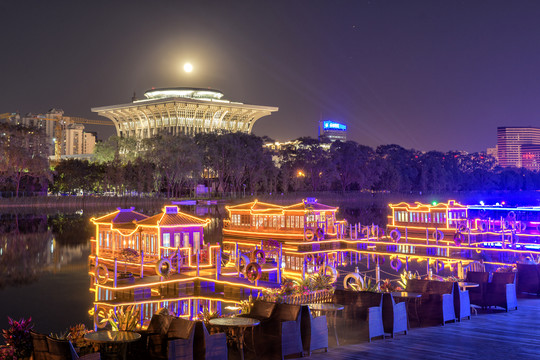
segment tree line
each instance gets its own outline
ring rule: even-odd
[[[299,191],[332,191],[423,192],[429,193],[463,191],[510,190],[532,190],[540,188],[540,174],[523,168],[499,168],[494,158],[483,153],[468,153],[455,151],[443,152],[435,151],[423,152],[393,144],[373,148],[351,141],[330,143],[307,137],[275,150],[264,146],[270,139],[242,133],[202,133],[192,137],[164,134],[138,141],[134,139],[113,137],[97,145],[93,161],[77,160],[63,160],[51,170],[40,161],[32,162],[35,156],[30,148],[8,141],[1,137],[0,186],[3,191],[22,187],[26,190],[33,184],[47,185],[53,193],[137,194],[162,195],[169,197],[179,197],[192,195],[197,184],[205,184],[214,195],[231,194],[285,193]],[[25,136],[24,132],[12,132],[13,136]]]

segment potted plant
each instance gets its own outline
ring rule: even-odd
[[[107,322],[110,324],[113,331],[135,331],[139,327],[140,323],[140,311],[134,305],[130,305],[125,308],[120,306],[115,313],[112,309],[109,312],[109,317],[101,321],[103,322]]]
[[[3,336],[7,346],[12,348],[16,359],[24,359],[31,357],[33,349],[32,338],[30,332],[32,330],[33,326],[31,317],[27,319],[22,319],[18,321],[8,317],[9,328],[3,330]]]

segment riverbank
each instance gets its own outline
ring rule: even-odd
[[[540,191],[523,191],[515,192],[505,191],[471,192],[433,193],[428,194],[422,193],[399,193],[357,191],[355,192],[299,192],[283,194],[233,195],[211,199],[223,204],[234,204],[251,201],[255,199],[278,204],[288,204],[300,201],[308,197],[316,197],[320,202],[329,204],[385,202],[389,203],[418,201],[426,203],[439,202],[445,202],[451,198],[465,204],[476,204],[482,201],[489,205],[504,201],[509,205],[538,205],[540,198]],[[50,209],[57,211],[96,210],[117,207],[159,208],[173,201],[187,200],[162,197],[107,196],[89,196],[43,196],[12,198],[0,198],[0,211],[10,211],[22,209]],[[204,198],[192,199],[205,205],[209,198]]]

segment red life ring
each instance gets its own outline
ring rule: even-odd
[[[436,260],[434,264],[435,266],[435,268],[437,273],[444,269],[444,263],[440,260]]]
[[[309,241],[313,240],[313,239],[315,235],[314,231],[311,229],[306,229],[304,235],[305,240]]]
[[[251,252],[250,259],[253,262],[258,262],[261,260],[265,261],[265,253],[263,250],[259,249],[256,249]]]
[[[259,264],[255,262],[251,262],[246,266],[245,271],[245,275],[247,279],[251,282],[254,282],[260,279],[262,272],[261,268]]]
[[[460,232],[456,232],[453,237],[454,242],[456,246],[461,246],[462,242],[463,242],[464,238],[463,234]]]
[[[395,229],[390,232],[390,237],[394,242],[398,243],[401,237],[401,234],[399,230],[397,229]]]
[[[395,258],[391,261],[390,265],[392,269],[398,272],[399,272],[400,269],[402,264],[400,259],[399,258]]]

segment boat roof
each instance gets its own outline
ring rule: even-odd
[[[91,221],[95,224],[101,223],[104,224],[111,224],[113,229],[129,231],[127,230],[133,230],[138,226],[159,226],[163,227],[186,226],[205,226],[211,221],[208,219],[203,219],[186,213],[180,212],[178,206],[174,205],[168,205],[163,208],[162,212],[153,216],[149,216],[133,211],[134,208],[126,209],[119,209],[116,211],[98,218],[92,218]]]
[[[208,219],[204,219],[179,211],[178,206],[174,205],[169,205],[164,207],[161,213],[155,215],[140,221],[137,221],[136,224],[140,226],[159,226],[163,227],[172,226],[195,226],[199,225],[201,226],[205,226],[211,221]]]
[[[327,205],[321,204],[316,201],[304,201],[292,205],[284,206],[262,202],[255,200],[255,201],[238,205],[226,206],[226,209],[229,211],[233,210],[242,211],[249,211],[252,213],[260,214],[281,215],[286,211],[300,211],[305,212],[306,210],[329,211],[337,211],[338,207],[329,206]]]
[[[468,207],[464,205],[458,203],[453,200],[451,200],[446,203],[441,202],[435,205],[416,202],[413,204],[405,202],[401,202],[397,204],[389,204],[389,207],[393,209],[405,209],[408,211],[417,211],[428,212],[432,210],[436,210],[459,209],[467,209]]]
[[[99,223],[121,224],[130,223],[134,221],[139,221],[148,218],[148,216],[135,211],[134,212],[134,207],[130,207],[132,208],[126,209],[117,208],[117,211],[108,214],[97,218],[92,218],[91,220],[94,224]]]

